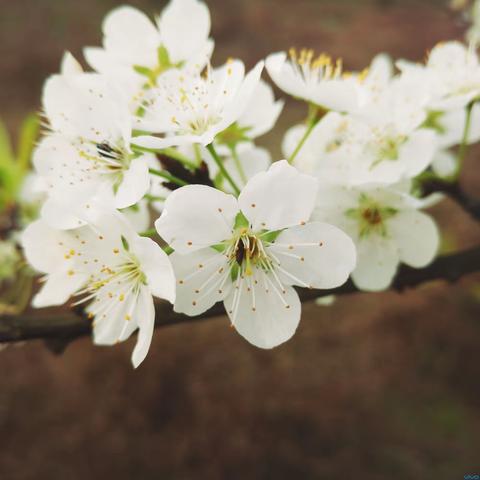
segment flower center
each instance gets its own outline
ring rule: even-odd
[[[375,234],[383,236],[387,236],[387,226],[385,222],[396,214],[397,210],[391,207],[379,205],[376,201],[363,194],[359,197],[359,204],[358,208],[349,209],[345,213],[346,216],[357,221],[359,238],[363,238]]]
[[[233,269],[239,269],[241,273],[248,275],[252,275],[252,267],[259,267],[265,270],[270,270],[272,266],[272,262],[266,252],[261,238],[246,228],[242,228],[239,232],[233,239],[231,246],[227,251],[227,255],[230,260],[230,264]]]

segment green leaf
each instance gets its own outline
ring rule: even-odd
[[[32,152],[38,137],[39,133],[40,124],[38,116],[36,114],[30,113],[25,119],[21,127],[17,150],[17,159],[21,172],[25,173],[30,164]]]
[[[236,230],[245,228],[249,229],[249,222],[248,220],[241,211],[236,215],[234,226],[235,231]]]
[[[4,123],[0,119],[0,165],[5,165],[14,163],[14,158],[9,135]]]

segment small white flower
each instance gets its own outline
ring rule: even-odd
[[[418,87],[428,88],[431,98],[430,109],[436,111],[452,110],[464,107],[480,95],[480,63],[476,52],[472,46],[469,48],[456,40],[436,45],[431,51],[425,66],[402,61],[396,63],[405,75],[413,75],[417,77],[417,83]]]
[[[395,183],[404,178],[412,178],[427,168],[433,158],[437,146],[435,132],[431,129],[411,127],[394,122],[392,118],[374,122],[363,121],[350,115],[344,115],[329,111],[315,127],[295,158],[294,164],[302,171],[316,176],[322,180],[338,184],[355,185],[371,182]],[[294,127],[287,132],[283,142],[283,152],[286,157],[290,156],[299,143],[307,127],[302,125]]]
[[[361,99],[361,83],[367,72],[356,76],[343,72],[342,61],[338,60],[334,63],[328,55],[322,54],[315,58],[313,50],[301,50],[299,54],[295,49],[291,49],[288,56],[286,52],[280,52],[269,55],[266,60],[266,68],[270,76],[277,86],[288,94],[314,104],[327,110],[349,111],[357,109]]]
[[[382,187],[371,184],[356,188],[343,187],[321,184],[313,218],[336,225],[350,235],[356,244],[358,259],[352,278],[357,287],[363,290],[382,290],[388,288],[401,262],[416,268],[422,268],[431,262],[437,253],[439,242],[438,230],[433,220],[417,208],[428,205],[428,201],[421,201],[408,195],[409,185],[408,182],[391,188]]]
[[[93,335],[95,344],[110,345],[126,340],[138,327],[139,331],[138,341],[132,356],[132,362],[136,368],[144,359],[148,351],[153,333],[155,312],[152,295],[174,303],[175,297],[175,282],[173,270],[168,257],[152,239],[139,237],[123,219],[111,215],[101,219],[101,227],[87,226],[72,230],[54,230],[41,220],[34,222],[27,227],[22,236],[22,243],[27,260],[37,270],[45,274],[43,287],[33,300],[33,306],[40,307],[63,304],[74,294],[83,296],[78,303],[92,300],[86,309],[93,321]]]
[[[135,142],[141,146],[158,149],[195,143],[205,146],[213,142],[215,136],[237,121],[244,112],[258,84],[264,63],[260,62],[245,77],[243,63],[237,60],[231,60],[222,67],[214,70],[208,68],[204,76],[198,68],[187,71],[170,70],[164,73],[159,80],[157,88],[152,89],[149,94],[151,99],[147,105],[145,115],[136,119],[138,129],[147,131],[159,136],[150,135],[136,137]]]
[[[177,278],[177,297],[174,310],[191,315],[197,315],[207,310],[219,301],[223,301],[233,326],[251,343],[262,348],[272,348],[288,340],[294,333],[299,323],[301,306],[299,298],[292,285],[308,288],[333,288],[345,282],[355,265],[355,250],[351,239],[338,228],[319,222],[307,223],[314,207],[317,185],[315,178],[299,173],[284,161],[273,163],[268,171],[255,175],[247,184],[238,198],[207,186],[193,185],[180,188],[168,196],[163,213],[156,223],[157,230],[175,251],[171,256]]]
[[[44,89],[43,104],[51,132],[40,143],[34,154],[33,162],[39,175],[44,178],[49,190],[48,208],[43,211],[53,213],[45,218],[60,227],[64,217],[79,204],[84,202],[101,190],[109,191],[116,208],[125,208],[138,202],[148,190],[150,179],[148,171],[147,156],[134,154],[131,148],[131,116],[123,96],[102,76],[95,74],[54,75],[47,81]],[[71,219],[64,219],[65,229],[78,226],[78,222],[72,224]]]
[[[154,24],[142,11],[130,6],[121,6],[111,11],[106,17],[103,23],[103,48],[85,47],[84,54],[87,61],[94,70],[107,76],[121,85],[127,93],[134,97],[136,106],[142,99],[142,90],[145,85],[152,86],[160,74],[171,68],[179,68],[190,65],[203,66],[213,51],[213,41],[209,39],[210,25],[210,16],[208,8],[203,2],[196,0],[171,0]]]

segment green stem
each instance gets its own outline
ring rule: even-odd
[[[228,172],[225,168],[222,161],[218,155],[213,145],[214,144],[209,144],[206,148],[210,153],[213,159],[216,163],[221,173],[231,186],[237,197],[240,193],[240,190]]]
[[[152,228],[138,234],[143,237],[152,237],[156,235],[157,233],[156,229],[154,228]]]
[[[194,162],[174,148],[156,149],[145,147],[137,145],[131,145],[132,149],[137,153],[151,153],[156,154],[165,155],[178,161],[184,165],[191,170],[195,170],[197,167],[196,163]]]
[[[245,185],[247,182],[247,178],[236,149],[233,145],[231,148],[232,157],[233,159],[242,181]]]
[[[318,113],[320,108],[311,105],[310,108],[309,115],[307,121],[307,128],[304,134],[295,149],[292,153],[288,159],[288,163],[292,164],[294,160],[304,145],[306,141],[319,121]]]
[[[195,160],[198,168],[201,165],[202,161],[202,157],[199,144],[194,144],[193,146],[195,155]]]
[[[184,186],[188,185],[188,183],[181,179],[172,175],[169,173],[165,171],[161,171],[156,169],[150,168],[149,173],[166,179],[170,182],[175,184],[179,186]]]
[[[454,176],[456,180],[460,174],[463,163],[465,159],[468,148],[468,139],[470,131],[472,114],[473,107],[476,101],[477,100],[473,100],[467,105],[466,112],[466,116],[464,129],[461,143],[458,151],[457,160],[456,170]]]

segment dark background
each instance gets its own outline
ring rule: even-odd
[[[147,361],[135,372],[129,364],[134,340],[114,348],[95,348],[87,338],[73,343],[62,356],[55,356],[39,342],[7,349],[0,354],[0,480],[55,479],[344,479],[376,480],[393,479],[461,480],[466,473],[480,473],[480,295],[478,274],[450,287],[439,281],[405,293],[361,294],[340,298],[332,308],[306,304],[299,331],[289,343],[272,351],[255,350],[230,328],[226,317],[157,330]],[[419,61],[437,41],[461,38],[466,24],[447,8],[446,1],[410,0],[209,0],[216,46],[213,64],[223,63],[229,56],[242,58],[250,66],[272,51],[304,46],[342,56],[348,68],[361,70],[378,51]],[[79,56],[83,45],[99,45],[102,15],[120,3],[108,0],[0,0],[0,115],[14,134],[25,114],[38,108],[43,80],[57,70],[64,48]],[[434,210],[444,232],[444,251],[476,245],[480,230],[455,204],[446,201]],[[280,156],[279,142],[285,129],[304,115],[304,108],[291,102],[275,130],[262,141]],[[477,193],[480,182],[478,151],[472,150],[462,182],[471,193]],[[159,13],[164,1],[131,1],[149,13]]]

